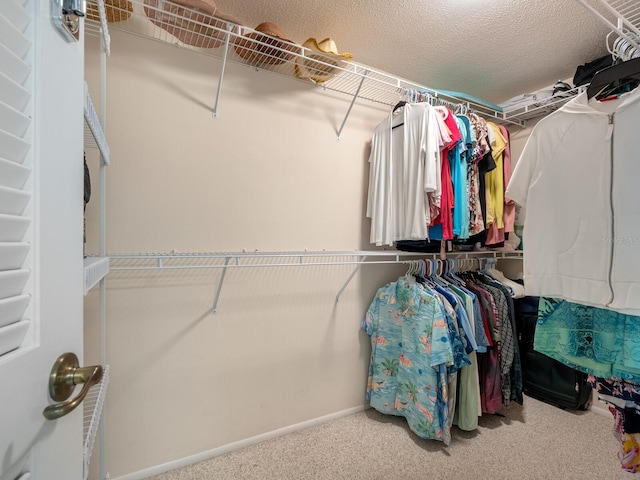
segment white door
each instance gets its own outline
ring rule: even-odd
[[[12,351],[0,355],[0,480],[30,479],[73,480],[82,479],[82,407],[53,422],[44,418],[43,409],[52,402],[48,390],[48,380],[52,366],[60,354],[71,351],[77,354],[82,366],[83,238],[83,42],[68,43],[54,29],[51,19],[51,0],[0,0],[0,352]]]

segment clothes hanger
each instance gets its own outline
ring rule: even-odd
[[[401,100],[395,105],[392,111],[392,113],[394,112],[403,106],[407,104],[407,102],[403,100]]]
[[[640,58],[636,58],[602,69],[595,74],[587,88],[587,95],[588,99],[595,97],[599,99],[607,97],[616,91],[634,82],[635,80],[640,81]]]
[[[432,290],[435,286],[434,282],[431,279],[428,265],[425,260],[417,260],[418,270],[419,270],[416,276],[417,281],[426,288]]]
[[[454,284],[459,285],[463,283],[462,279],[457,276],[458,268],[458,259],[447,259],[448,269],[448,277]]]
[[[432,261],[434,266],[431,277],[436,284],[442,287],[447,287],[448,284],[442,276],[444,272],[444,264],[441,260],[437,259],[431,259],[431,263]]]

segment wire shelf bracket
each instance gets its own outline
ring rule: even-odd
[[[222,58],[222,62],[220,74],[217,89],[216,95],[215,102],[212,113],[214,118],[217,118],[218,108],[224,75],[226,68],[227,59],[228,55],[228,50],[231,34],[232,25],[227,23],[227,31],[225,35],[225,39],[224,50]]]
[[[370,71],[366,70],[363,75],[361,79],[358,87],[352,99],[348,109],[341,125],[337,133],[337,140],[339,141],[343,130],[348,118],[349,117],[354,104],[361,90],[363,84],[369,72]]]
[[[211,314],[217,314],[218,304],[224,281],[227,270],[227,267],[231,258],[232,257],[225,257],[225,264],[221,276],[213,304]]]

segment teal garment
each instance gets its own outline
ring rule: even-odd
[[[450,96],[455,97],[459,99],[467,100],[471,102],[489,107],[497,112],[503,113],[503,107],[488,101],[463,92],[452,91],[448,90],[438,89],[434,91]],[[473,108],[473,105],[470,106]]]
[[[583,305],[565,301],[540,297],[538,317],[534,341],[534,349],[567,365],[586,373],[605,378],[617,377],[629,381],[640,382],[640,317],[623,314],[610,310]]]
[[[459,116],[455,117],[456,124],[462,136],[462,140],[449,153],[449,158],[454,197],[454,203],[452,219],[453,221],[453,234],[459,239],[469,239],[469,199],[467,183],[467,139],[469,136],[469,132],[465,123]]]
[[[402,278],[379,289],[362,322],[362,328],[371,338],[371,353],[367,393],[371,406],[382,413],[406,417],[410,429],[423,438],[439,440],[450,444],[447,425],[448,419],[442,416],[448,405],[441,403],[448,398],[447,376],[440,367],[453,364],[453,356],[448,329],[443,310],[437,298],[409,276]]]

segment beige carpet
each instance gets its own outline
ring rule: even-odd
[[[267,480],[341,479],[358,480],[454,480],[541,480],[545,479],[574,480],[592,479],[605,480],[632,479],[635,475],[622,471],[616,456],[618,446],[612,434],[613,417],[591,412],[567,412],[525,396],[525,407],[514,404],[509,407],[506,417],[485,416],[480,419],[480,428],[474,432],[463,432],[454,427],[452,443],[448,448],[439,442],[422,440],[409,430],[404,419],[383,415],[371,409],[351,416],[280,437],[197,464],[153,477],[153,480]]]

